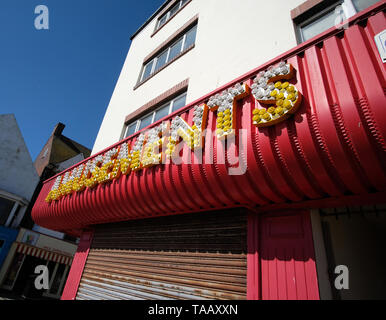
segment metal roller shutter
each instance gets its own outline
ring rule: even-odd
[[[246,299],[247,247],[246,231],[247,223],[245,212],[234,211],[208,212],[164,217],[117,223],[97,226],[77,294],[77,299]]]

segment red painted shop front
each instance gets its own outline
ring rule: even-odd
[[[315,256],[315,228],[311,221],[311,210],[349,206],[375,205],[383,203],[386,196],[386,131],[385,68],[373,37],[385,29],[384,3],[380,2],[350,20],[347,30],[330,29],[318,37],[300,45],[139,132],[46,181],[32,211],[33,220],[41,226],[78,235],[82,237],[61,299],[81,298],[79,287],[84,291],[83,298],[127,298],[188,297],[267,299],[320,299],[320,275]],[[173,268],[176,251],[186,258],[186,264],[178,266],[173,284],[165,295],[159,287],[166,285],[166,265]],[[155,227],[166,247],[157,249],[145,246],[149,228]],[[271,97],[259,96],[261,77],[269,77]],[[205,287],[205,265],[194,264],[195,253],[208,264],[211,288]],[[99,266],[110,258],[127,263],[127,269],[120,268],[118,262],[111,262],[109,276]],[[165,128],[176,131],[182,149],[174,151],[173,133],[162,140]],[[164,160],[172,151],[180,155],[181,165],[168,160],[161,164],[153,162],[155,158]],[[196,248],[172,247],[174,237],[179,237],[181,245],[194,237]],[[142,232],[131,236],[136,245],[120,242],[126,231],[134,229]],[[159,154],[152,149],[149,157],[143,156],[148,145],[164,148]],[[201,164],[192,144],[200,145],[203,157]],[[221,105],[222,94],[233,99],[229,105]],[[156,268],[158,275],[148,275],[147,268]],[[227,270],[228,276],[221,278],[216,270]],[[203,133],[202,140],[196,139],[196,130]],[[206,212],[210,222],[204,226]],[[284,94],[283,101],[278,102],[280,93]],[[158,128],[154,138],[151,128]],[[227,253],[227,244],[234,248]],[[110,240],[106,235],[109,231],[113,236]],[[194,214],[203,218],[195,221]],[[280,67],[288,70],[280,74]],[[200,235],[200,228],[208,232]],[[205,161],[210,154],[212,161]],[[142,245],[138,239],[146,239]]]

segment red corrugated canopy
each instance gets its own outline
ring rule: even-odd
[[[230,163],[221,164],[222,153],[217,154],[216,138],[206,134],[203,155],[215,154],[214,163],[192,164],[161,164],[130,173],[112,181],[80,192],[75,192],[56,201],[46,202],[45,200],[57,177],[46,180],[32,211],[32,216],[36,223],[44,227],[62,231],[82,228],[94,224],[237,206],[246,206],[261,210],[269,210],[289,206],[308,206],[313,207],[325,204],[344,204],[348,201],[384,201],[386,193],[386,151],[385,136],[386,132],[385,69],[373,37],[386,28],[383,1],[351,19],[349,29],[337,30],[333,28],[256,69],[198,100],[161,121],[174,118],[179,114],[188,124],[192,123],[194,107],[208,101],[209,97],[241,82],[251,87],[254,79],[259,72],[284,60],[296,69],[296,77],[290,81],[303,96],[303,100],[297,112],[289,119],[269,127],[256,127],[253,123],[253,111],[258,103],[251,93],[238,102],[235,108],[238,129],[244,130],[235,143],[226,143],[226,153],[231,153],[235,146],[239,151],[240,163],[247,163],[245,174],[229,176]],[[207,129],[216,131],[216,112],[208,112]],[[127,140],[133,146],[140,132],[112,146],[118,146]],[[186,159],[194,153],[185,145],[182,151],[182,159]],[[110,148],[98,154],[104,154]]]

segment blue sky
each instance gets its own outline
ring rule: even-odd
[[[61,122],[67,126],[62,134],[92,149],[94,142],[130,45],[130,37],[165,0],[134,1],[125,0],[0,0],[0,114],[14,113],[32,158],[34,160],[48,139],[56,123]],[[49,30],[37,30],[34,25],[34,21],[37,16],[34,12],[37,5],[46,5],[49,10]]]

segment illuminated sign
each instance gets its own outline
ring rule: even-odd
[[[56,201],[75,192],[81,192],[87,188],[93,188],[100,184],[106,183],[135,171],[161,164],[168,159],[173,159],[177,152],[177,146],[181,141],[194,151],[204,146],[204,134],[207,124],[208,116],[210,112],[216,113],[216,136],[219,141],[236,134],[237,128],[236,110],[238,101],[252,94],[258,103],[256,108],[252,111],[253,115],[252,120],[254,125],[258,127],[267,127],[283,121],[296,112],[303,98],[294,85],[288,83],[294,76],[295,72],[292,65],[281,62],[275,67],[271,66],[265,71],[260,72],[253,82],[251,88],[245,83],[238,83],[230,88],[210,97],[206,103],[194,107],[192,123],[191,125],[179,115],[139,134],[134,143],[126,141],[102,154],[95,157],[58,176],[46,198],[47,202]]]
[[[258,102],[264,107],[260,108],[253,109],[253,123],[258,127],[264,127],[276,124],[288,118],[292,114],[296,112],[302,100],[301,95],[296,88],[287,81],[294,77],[294,69],[292,65],[281,62],[275,69],[272,65],[267,71],[261,71],[254,80],[254,84],[251,86],[253,95]]]
[[[245,84],[242,85],[239,83],[233,87],[229,89],[224,91],[220,94],[210,97],[210,98],[207,104],[211,111],[217,111],[217,119],[216,121],[217,125],[216,134],[218,139],[222,139],[229,135],[235,134],[236,128],[236,102],[241,99],[249,95],[250,91],[249,87]]]

